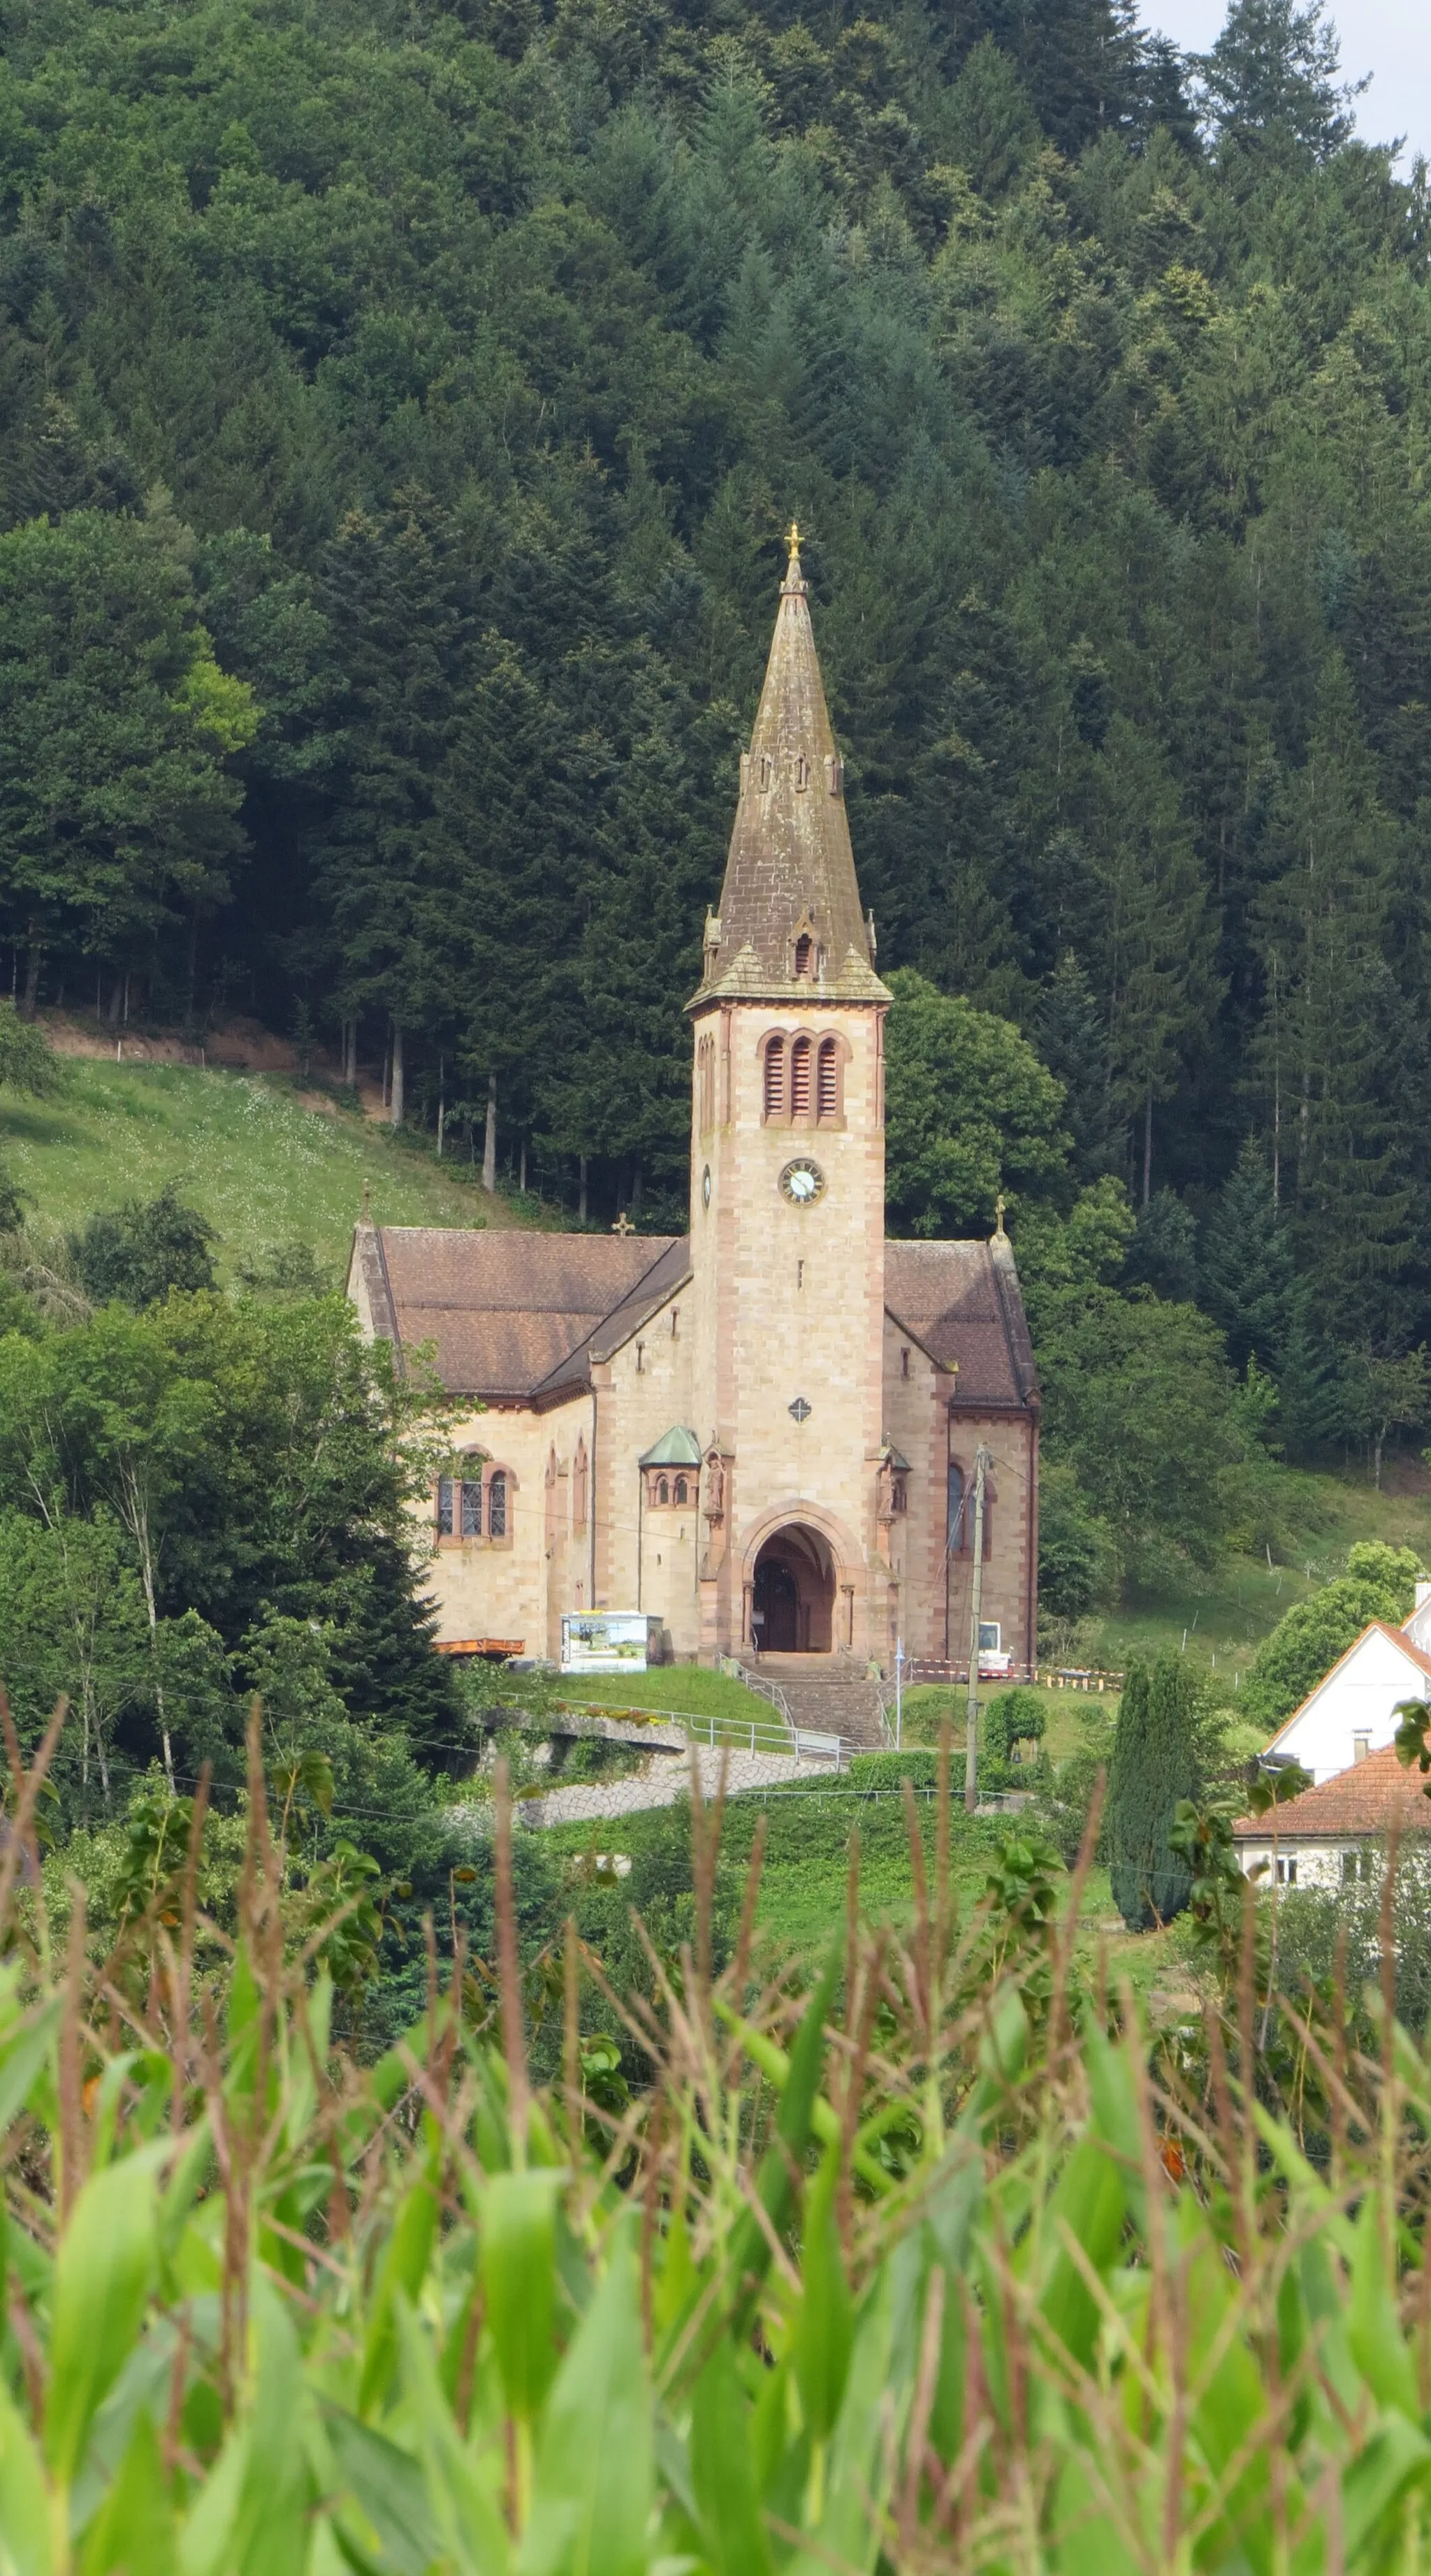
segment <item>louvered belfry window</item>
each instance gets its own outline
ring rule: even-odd
[[[810,1110],[811,1078],[811,1040],[805,1036],[799,1036],[792,1043],[790,1070],[790,1104],[792,1118],[807,1117]]]
[[[783,1114],[785,1103],[785,1055],[783,1038],[776,1036],[769,1040],[766,1048],[764,1066],[764,1107],[766,1118],[777,1118]]]
[[[838,1111],[838,1051],[836,1038],[826,1036],[820,1043],[817,1062],[817,1111],[820,1119],[834,1118]]]

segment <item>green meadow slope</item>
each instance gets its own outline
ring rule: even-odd
[[[31,1213],[67,1228],[129,1197],[148,1198],[169,1182],[215,1226],[220,1276],[231,1278],[271,1247],[302,1241],[335,1285],[343,1277],[351,1230],[368,1183],[374,1216],[391,1224],[512,1224],[524,1221],[507,1200],[490,1198],[469,1180],[465,1163],[437,1163],[430,1139],[410,1140],[337,1104],[304,1105],[322,1098],[288,1077],[171,1065],[122,1066],[102,1059],[67,1058],[62,1088],[52,1097],[31,1101],[0,1091],[0,1158],[31,1202]]]

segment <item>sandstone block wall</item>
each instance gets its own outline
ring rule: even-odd
[[[836,1560],[835,1636],[862,1656],[883,1646],[884,1574],[876,1559],[875,1474],[880,1441],[884,1274],[884,1148],[879,1007],[822,1002],[814,989],[787,1002],[722,1005],[698,1018],[697,1035],[716,1039],[715,1081],[693,1084],[691,1227],[695,1340],[693,1399],[701,1442],[717,1441],[731,1462],[702,1641],[707,1655],[747,1643],[748,1591],[757,1547],[784,1521],[805,1521],[824,1536]],[[777,1031],[788,1039],[803,1029],[816,1041],[833,1032],[844,1049],[841,1111],[835,1121],[763,1122],[763,1044]],[[792,1204],[779,1187],[785,1165],[806,1155],[820,1166],[826,1188],[813,1205]],[[791,1416],[792,1403],[810,1407],[803,1423]]]

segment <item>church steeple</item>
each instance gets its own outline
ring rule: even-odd
[[[728,853],[719,914],[707,922],[703,981],[696,1001],[781,995],[811,989],[831,999],[884,1001],[889,997],[873,970],[871,931],[862,914],[843,789],[843,767],[830,725],[798,549],[798,528],[789,531],[789,559],[750,749],[742,758],[740,797]]]

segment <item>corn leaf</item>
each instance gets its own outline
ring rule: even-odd
[[[151,2576],[172,2576],[177,2563],[177,2533],[157,2438],[148,2411],[138,2414],[125,2454],[103,2505],[90,2524],[82,2555],[83,2576]]]
[[[508,2407],[517,2418],[528,2422],[535,2416],[550,2383],[557,2359],[553,2336],[556,2278],[555,2207],[562,2176],[547,2170],[495,2174],[480,2195],[480,2264],[486,2311]]]
[[[654,2498],[654,2461],[650,2402],[639,2313],[637,2271],[626,2228],[619,2230],[602,2284],[578,2327],[552,2387],[538,2441],[533,2507],[519,2558],[520,2576],[645,2576],[647,2530]]]
[[[692,2403],[690,2464],[704,2550],[714,2576],[765,2576],[770,2566],[769,2545],[761,2516],[748,2407],[728,2341],[719,2343],[696,2384]]]
[[[4,2380],[0,2375],[0,2576],[50,2576],[57,2570],[51,2500],[39,2453]]]
[[[157,2262],[155,2161],[161,2150],[148,2147],[92,2176],[80,2192],[61,2242],[55,2272],[50,2360],[51,2372],[45,2419],[45,2450],[58,2480],[67,2487],[77,2472],[94,2412],[123,2367],[143,2316]]]
[[[366,2555],[379,2576],[422,2576],[439,2554],[440,2536],[430,2501],[429,2488],[420,2461],[352,2414],[334,2407],[324,2418],[335,2466],[376,2541],[375,2551]]]
[[[843,2397],[853,2337],[854,2306],[845,2277],[833,2205],[842,2162],[837,2148],[827,2152],[807,2193],[801,2270],[802,2296],[795,2324],[792,2359],[805,2420],[814,2439],[825,2442],[833,2431]]]

